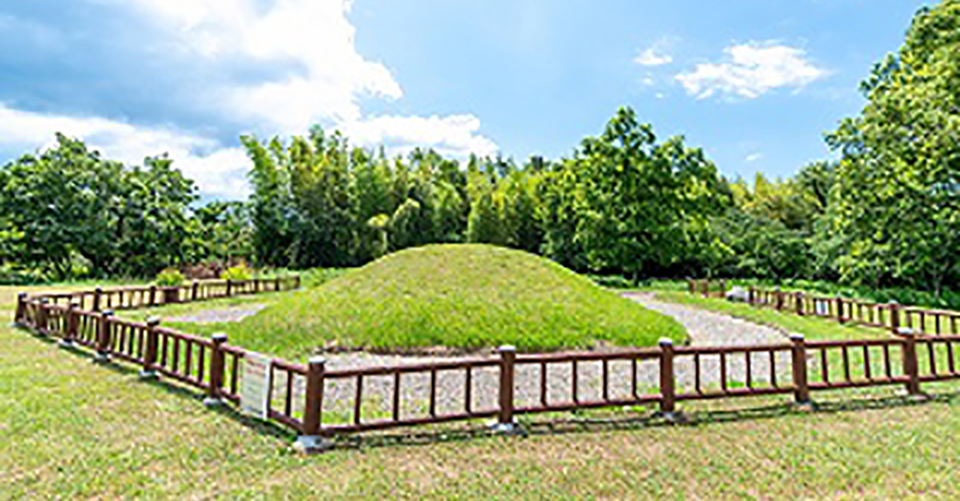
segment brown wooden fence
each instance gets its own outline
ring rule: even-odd
[[[378,366],[328,371],[323,357],[312,357],[306,365],[275,359],[272,364],[267,417],[295,431],[305,449],[325,447],[325,437],[346,433],[494,417],[501,430],[516,430],[516,416],[520,415],[591,408],[653,404],[666,418],[676,417],[678,402],[789,393],[798,404],[809,404],[811,392],[868,386],[903,385],[911,395],[921,395],[921,383],[960,378],[954,352],[960,341],[960,335],[917,335],[905,328],[900,336],[883,339],[806,342],[799,334],[782,344],[708,347],[676,346],[664,339],[658,346],[602,352],[575,352],[519,354],[511,347],[501,347],[497,357],[478,357],[410,365]],[[19,296],[16,322],[44,334],[96,350],[101,361],[113,358],[140,365],[144,376],[160,375],[204,390],[209,402],[240,401],[239,375],[246,350],[228,344],[225,334],[204,338],[162,327],[157,320],[134,322],[115,318],[111,311],[94,311],[50,301],[50,295]],[[496,394],[479,394],[476,382],[482,378],[495,378]],[[366,390],[372,382],[389,391],[369,395]],[[588,371],[593,376],[589,385],[580,381]],[[407,384],[419,392],[404,392]],[[278,290],[294,282],[283,282]]]
[[[936,335],[960,335],[960,312],[901,305],[895,302],[879,303],[836,296],[825,296],[806,293],[799,291],[782,291],[778,288],[759,288],[750,286],[747,290],[747,302],[752,305],[769,307],[802,316],[814,316],[831,319],[841,323],[848,323],[887,329],[897,335],[903,326],[919,334]],[[726,285],[723,280],[713,282],[706,280],[688,280],[689,291],[708,297],[725,297]]]

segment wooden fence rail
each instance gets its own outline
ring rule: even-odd
[[[906,327],[919,334],[932,335],[960,335],[960,312],[954,311],[900,305],[896,302],[880,303],[834,296],[813,295],[799,291],[782,291],[778,288],[767,289],[750,286],[747,290],[747,302],[752,305],[770,307],[777,310],[804,316],[813,316],[831,319],[841,323],[849,323],[890,330],[893,334],[899,334],[901,327]],[[689,292],[707,297],[724,297],[727,289],[725,281],[695,280],[691,279],[687,281]]]
[[[785,394],[801,405],[809,405],[812,392],[869,386],[902,385],[910,395],[921,395],[921,383],[960,378],[960,364],[954,354],[960,346],[960,334],[922,335],[902,327],[899,336],[886,339],[806,342],[799,334],[782,344],[739,346],[676,346],[665,338],[656,347],[598,351],[520,354],[511,346],[500,347],[498,357],[477,357],[404,365],[328,370],[322,357],[312,357],[306,365],[273,359],[266,416],[298,433],[298,444],[308,450],[323,449],[333,435],[447,422],[494,418],[496,427],[506,432],[517,431],[517,415],[606,407],[654,405],[666,419],[676,419],[680,402]],[[138,323],[116,318],[110,310],[98,311],[52,302],[51,295],[19,296],[16,322],[40,333],[97,350],[99,360],[117,359],[140,365],[142,377],[165,377],[200,389],[207,394],[206,403],[240,402],[240,375],[247,350],[228,344],[225,334],[204,338],[162,327],[157,318]],[[766,291],[756,291],[757,297],[805,313],[819,298],[803,298],[792,304]],[[284,289],[231,283],[230,294]],[[496,381],[496,394],[480,394],[477,383],[480,378]],[[366,390],[374,382],[389,390],[371,394]],[[590,369],[594,384],[584,384],[580,379]],[[218,290],[204,285],[188,289]],[[519,396],[517,389],[522,387],[531,390]]]

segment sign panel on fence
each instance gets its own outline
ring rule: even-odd
[[[268,401],[270,385],[270,372],[271,358],[261,354],[248,352],[244,355],[242,367],[240,390],[240,408],[243,413],[264,419],[268,419]]]

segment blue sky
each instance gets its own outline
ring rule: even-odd
[[[569,154],[584,136],[598,134],[619,105],[629,105],[664,138],[681,133],[690,145],[703,147],[724,174],[751,178],[756,172],[785,177],[810,161],[830,156],[821,135],[863,107],[857,84],[883,55],[899,48],[914,12],[928,2],[905,0],[562,1],[558,0],[35,0],[0,4],[0,162],[49,144],[56,130],[83,138],[109,156],[137,164],[146,155],[168,152],[207,197],[237,198],[245,196],[248,162],[237,141],[240,134],[253,133],[261,136],[303,134],[312,122],[342,129],[359,145],[384,144],[398,154],[420,144],[450,155],[503,153],[521,160],[534,153],[553,158]]]

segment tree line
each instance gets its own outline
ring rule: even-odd
[[[868,102],[859,116],[845,119],[825,139],[838,158],[803,166],[793,177],[772,180],[760,175],[749,181],[724,177],[701,149],[688,146],[681,136],[658,140],[651,125],[641,123],[631,108],[621,108],[598,135],[584,138],[568,159],[446,158],[429,149],[416,149],[405,156],[388,156],[384,150],[352,146],[344,136],[314,127],[307,135],[288,138],[241,138],[253,165],[249,175],[252,193],[247,201],[199,204],[196,187],[163,156],[146,159],[143,166],[128,167],[88,150],[81,141],[58,135],[56,147],[17,159],[0,169],[0,252],[4,275],[62,278],[149,275],[168,265],[243,258],[261,266],[294,268],[359,266],[395,250],[433,243],[479,242],[507,246],[537,253],[578,271],[623,275],[629,278],[701,276],[820,279],[873,287],[899,286],[938,292],[960,279],[960,141],[960,71],[954,63],[960,55],[960,1],[949,0],[917,12],[903,48],[877,65],[861,87]]]

